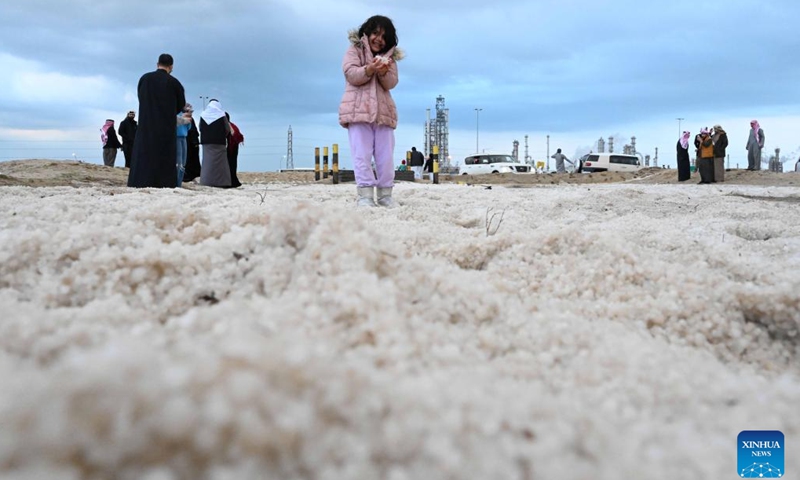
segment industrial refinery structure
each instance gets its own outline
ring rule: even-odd
[[[449,144],[449,110],[446,106],[444,96],[438,95],[433,113],[430,108],[426,109],[426,120],[424,126],[424,152],[426,156],[431,154],[434,145],[439,145],[439,154],[440,168],[444,171],[448,171],[452,168]],[[630,142],[622,146],[622,153],[640,156],[642,167],[658,167],[658,148],[655,149],[655,156],[645,155],[637,150],[636,137],[632,136]],[[524,136],[524,157],[520,160],[520,143],[517,139],[512,141],[511,155],[519,161],[529,164],[533,164],[533,159],[529,154],[529,135]],[[606,139],[602,137],[595,142],[592,152],[605,153],[607,148],[608,153],[614,153],[615,139],[612,135]],[[549,136],[548,134],[547,157],[547,169],[549,169]]]
[[[440,95],[436,97],[436,105],[433,119],[431,116],[431,110],[426,108],[426,121],[424,127],[424,155],[431,155],[434,145],[439,145],[439,151],[440,167],[447,172],[451,167],[450,163],[449,140],[449,110],[445,105],[445,100],[444,96]]]

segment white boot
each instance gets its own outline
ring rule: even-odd
[[[358,198],[357,201],[357,207],[375,207],[376,205],[374,199],[374,187],[357,187]]]
[[[392,199],[392,187],[384,188],[379,187],[377,190],[377,205],[388,208],[395,208],[399,205]]]

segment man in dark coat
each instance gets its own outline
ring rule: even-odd
[[[101,139],[103,143],[103,160],[105,166],[114,167],[117,151],[122,146],[119,141],[117,134],[114,128],[114,121],[111,119],[107,119],[104,126],[101,129]]]
[[[411,155],[409,165],[414,172],[414,179],[421,179],[423,167],[425,163],[425,159],[423,153],[416,150],[416,147],[412,147],[411,151]]]
[[[137,123],[135,120],[135,111],[129,111],[125,119],[120,124],[118,132],[122,139],[122,148],[125,160],[125,168],[130,168],[130,166],[137,127]]]
[[[186,104],[184,89],[180,82],[170,75],[173,69],[173,57],[168,54],[161,54],[157,64],[157,70],[145,74],[140,78],[138,86],[139,110],[140,119],[135,140],[128,182],[128,186],[140,188],[150,187],[175,188],[177,181],[176,156],[176,117]]]

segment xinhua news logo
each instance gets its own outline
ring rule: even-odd
[[[783,432],[778,431],[742,431],[737,437],[738,453],[738,473],[740,478],[782,478],[785,474],[784,453],[785,449]]]

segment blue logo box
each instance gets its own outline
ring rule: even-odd
[[[784,453],[785,449],[784,434],[779,431],[742,431],[737,437],[738,461],[738,474],[740,478],[781,478],[785,476],[785,468]]]

